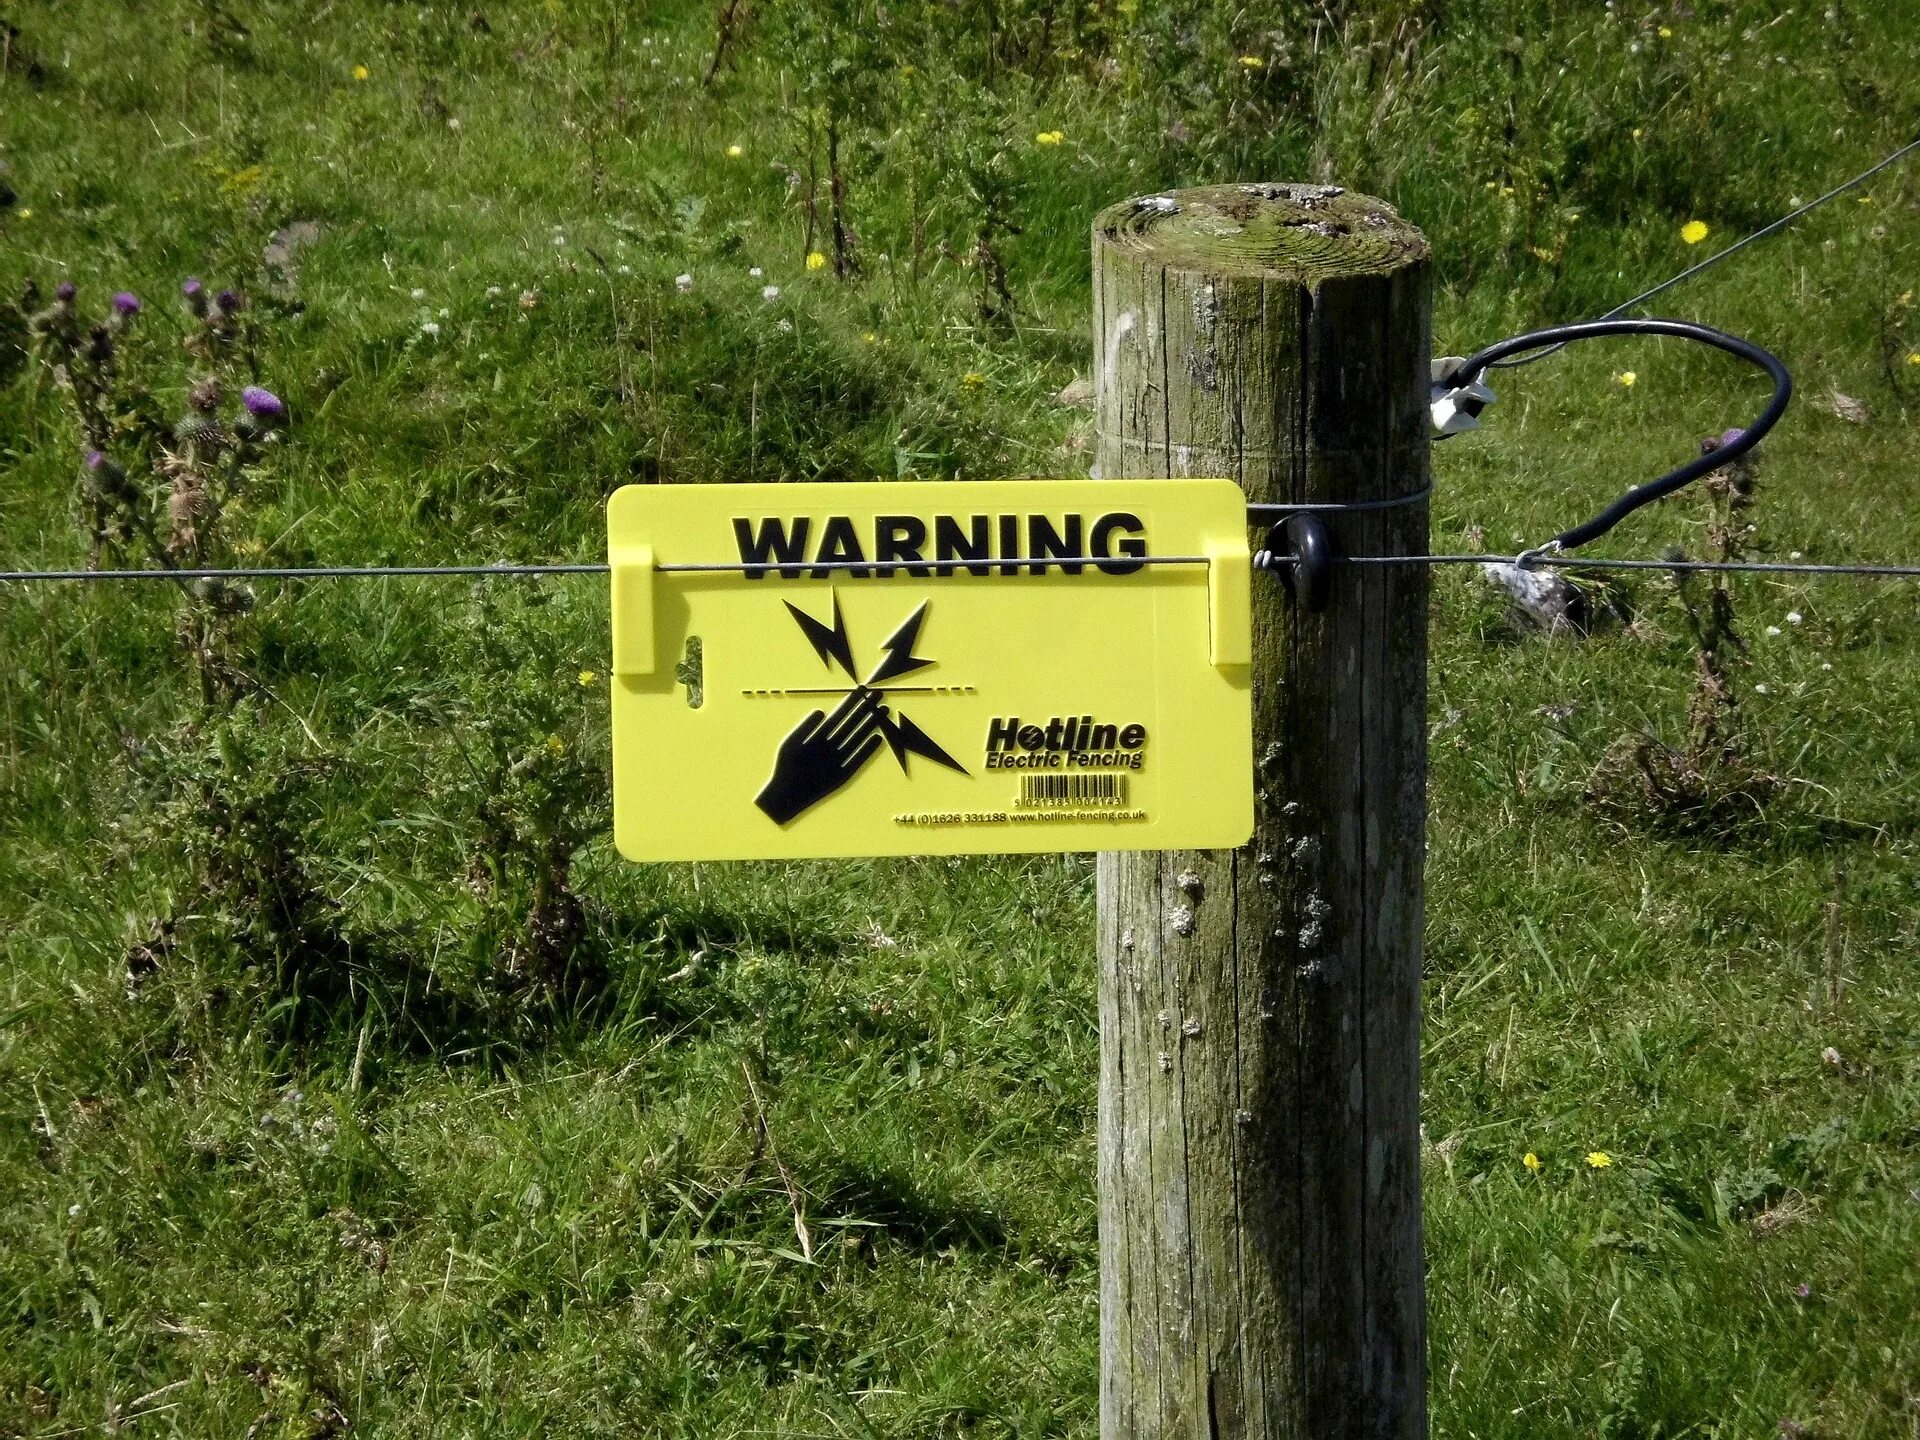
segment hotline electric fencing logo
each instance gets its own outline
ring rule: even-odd
[[[884,744],[907,774],[907,755],[915,754],[965,775],[967,770],[913,721],[882,698],[888,694],[904,692],[938,693],[949,688],[896,682],[937,662],[914,652],[930,604],[924,600],[881,645],[879,660],[862,680],[857,669],[837,593],[832,596],[832,623],[824,623],[787,600],[785,606],[824,664],[842,671],[851,684],[755,693],[843,696],[831,712],[816,708],[780,742],[771,776],[754,802],[773,821],[784,826],[849,783]]]

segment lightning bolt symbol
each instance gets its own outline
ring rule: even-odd
[[[784,602],[824,664],[836,661],[850,679],[857,679],[850,643],[836,592],[832,595],[833,615],[831,628],[800,609],[790,601]]]
[[[904,773],[907,769],[907,755],[917,755],[963,774],[969,772],[910,718],[881,706],[873,723]],[[882,644],[880,661],[859,688],[881,688],[887,681],[937,663],[913,653],[930,603],[924,601]],[[858,681],[851,646],[836,592],[833,596],[832,624],[827,625],[788,601],[783,601],[824,664],[838,664],[850,679]]]
[[[923,602],[883,643],[881,660],[865,682],[869,686],[878,685],[899,676],[935,663],[912,653],[930,602]]]
[[[907,772],[906,755],[910,753],[922,756],[965,775],[965,768],[936,743],[907,716],[883,712],[877,723],[903,773]]]

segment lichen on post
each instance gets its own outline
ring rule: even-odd
[[[1291,607],[1277,578],[1257,581],[1253,609],[1256,832],[1240,851],[1104,854],[1099,865],[1100,1175],[1103,1437],[1412,1437],[1425,1435],[1425,1343],[1418,1156],[1419,1025],[1425,777],[1426,568],[1335,566],[1330,605],[1317,615]],[[1111,206],[1093,224],[1097,470],[1102,477],[1231,476],[1255,503],[1337,503],[1413,496],[1427,487],[1430,276],[1425,239],[1383,202],[1328,186],[1261,183],[1176,191]],[[1423,503],[1324,517],[1342,554],[1423,553],[1428,510]]]

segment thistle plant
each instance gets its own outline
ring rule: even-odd
[[[202,281],[192,276],[182,283],[181,294],[187,312],[196,323],[185,338],[184,347],[191,355],[233,377],[242,370],[247,381],[258,381],[257,332],[250,309],[239,292],[228,287],[209,297]]]
[[[847,281],[860,275],[859,238],[852,223],[850,194],[856,166],[884,109],[878,77],[890,67],[884,45],[887,21],[883,12],[867,0],[828,0],[824,3],[782,4],[773,9],[771,26],[774,52],[793,67],[803,103],[797,109],[803,128],[799,138],[804,148],[805,184],[802,200],[806,224],[802,253],[813,254],[822,225],[819,164],[824,146],[827,207],[824,219],[836,278]]]
[[[0,386],[5,386],[27,365],[30,352],[30,335],[28,317],[38,305],[39,297],[38,287],[30,279],[24,285],[18,301],[0,301]]]
[[[89,541],[89,568],[97,568],[105,550],[116,554],[141,532],[147,517],[123,466],[110,459],[116,450],[144,455],[163,429],[149,393],[123,373],[123,353],[144,307],[132,292],[117,292],[103,317],[88,319],[80,311],[77,286],[69,281],[58,284],[52,305],[31,312],[27,322],[31,351],[54,388],[66,397],[85,453],[80,488]],[[37,287],[29,285],[23,309],[37,303]]]
[[[1722,829],[1754,821],[1786,782],[1752,764],[1730,667],[1747,655],[1747,644],[1737,630],[1733,596],[1724,574],[1715,573],[1702,593],[1698,576],[1682,571],[1676,579],[1677,593],[1694,648],[1695,683],[1688,707],[1685,740],[1676,746],[1645,733],[1619,736],[1596,768],[1586,790],[1589,800],[1617,814],[1641,814],[1670,829]],[[1753,526],[1745,519],[1754,502],[1758,478],[1757,451],[1750,451],[1703,477],[1707,558],[1718,563],[1744,559]],[[1739,436],[1736,430],[1702,441],[1702,452],[1710,455]],[[1676,550],[1669,559],[1687,558]]]
[[[981,325],[993,329],[1010,329],[1016,316],[1016,304],[1009,285],[1005,255],[1008,244],[1022,229],[1015,219],[1027,189],[1010,135],[1011,127],[1005,103],[988,91],[977,91],[963,95],[949,130],[952,148],[947,164],[968,204],[965,222],[972,241],[966,260],[978,273],[978,312]]]
[[[221,955],[250,971],[272,996],[331,996],[343,982],[347,946],[340,929],[340,908],[322,884],[313,835],[325,812],[326,786],[340,763],[291,726],[277,723],[273,706],[262,694],[249,694],[218,713],[195,718],[141,746],[135,765],[156,791],[164,832],[175,837],[192,879],[145,942],[128,950],[129,984],[179,948],[202,960]]]
[[[500,991],[544,1003],[596,985],[603,967],[591,948],[596,918],[575,881],[576,855],[601,830],[610,799],[604,740],[594,732],[605,681],[579,662],[580,635],[596,633],[600,620],[579,618],[568,597],[516,589],[504,594],[484,582],[450,649],[460,671],[484,676],[485,686],[448,717],[455,762],[446,768],[452,808],[462,815],[468,839],[468,885],[484,917],[473,938],[488,951]]]
[[[32,314],[29,325],[33,351],[55,388],[66,396],[83,447],[79,490],[89,542],[89,568],[98,568],[104,556],[123,557],[130,549],[150,564],[169,570],[221,569],[233,560],[221,523],[226,509],[250,481],[286,423],[287,407],[275,393],[255,383],[240,383],[237,404],[227,400],[236,383],[251,379],[257,367],[253,330],[241,295],[228,289],[210,298],[196,277],[181,286],[182,303],[192,324],[183,348],[206,370],[190,385],[184,413],[169,426],[155,402],[153,388],[132,371],[142,369],[128,342],[146,307],[133,292],[118,292],[97,320],[83,315],[74,283],[62,282],[51,305]],[[226,581],[182,579],[178,632],[199,676],[203,702],[229,701],[251,686],[234,645],[234,626],[255,604],[252,590]]]

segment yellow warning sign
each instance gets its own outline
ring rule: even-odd
[[[1252,834],[1248,536],[1243,493],[1229,480],[864,483],[623,487],[610,500],[615,838],[621,854],[637,861],[1232,847]]]

